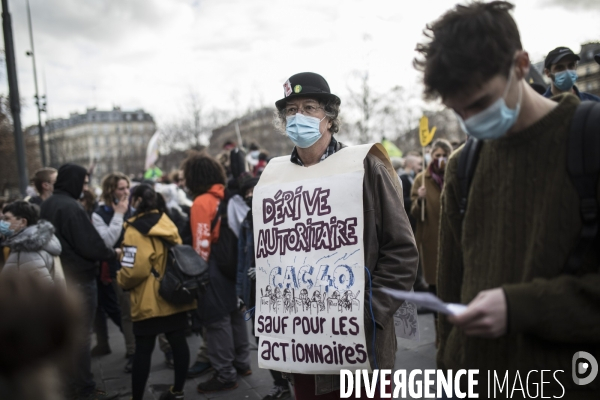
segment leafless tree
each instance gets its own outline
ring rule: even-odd
[[[161,153],[168,154],[174,151],[180,151],[190,149],[199,149],[208,143],[212,130],[216,127],[226,122],[231,116],[231,112],[216,109],[208,110],[201,95],[197,92],[190,90],[184,101],[184,112],[181,118],[164,123],[159,126],[161,144],[160,149]]]
[[[344,128],[342,135],[347,136],[354,143],[366,143],[378,141],[384,138],[395,139],[408,131],[418,123],[418,112],[410,103],[410,94],[402,86],[395,86],[384,92],[377,92],[370,84],[368,71],[356,71],[353,75],[353,79],[348,87],[347,108],[343,109]]]
[[[0,197],[6,194],[10,196],[19,194],[19,178],[17,166],[17,156],[15,150],[15,144],[13,130],[13,121],[8,98],[0,93],[0,193]],[[24,131],[25,153],[27,171],[30,175],[42,166],[40,158],[39,147],[37,140],[37,136],[28,135]]]

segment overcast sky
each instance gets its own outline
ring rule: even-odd
[[[241,110],[272,104],[283,96],[283,83],[292,74],[304,71],[318,72],[327,79],[333,92],[343,99],[352,83],[353,70],[368,70],[372,84],[377,90],[384,91],[396,85],[404,86],[416,97],[420,96],[418,73],[412,67],[415,44],[423,40],[422,29],[455,4],[456,0],[322,0],[318,1],[234,0],[30,0],[32,14],[40,91],[48,94],[49,118],[68,117],[70,112],[85,112],[86,107],[109,109],[116,104],[127,110],[141,108],[153,114],[159,124],[174,120],[183,115],[187,96],[192,91],[201,95],[207,109]],[[523,44],[533,61],[539,61],[555,46],[568,46],[578,53],[581,43],[600,40],[600,0],[517,0],[514,16],[521,32]],[[29,48],[25,0],[9,0],[14,32],[20,95],[27,102],[21,117],[25,126],[37,123],[37,116],[33,102],[34,89],[31,59],[24,54]],[[0,93],[8,94],[5,65],[0,71]]]

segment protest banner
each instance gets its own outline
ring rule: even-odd
[[[365,282],[363,238],[363,197],[364,159],[369,152],[388,159],[381,145],[361,145],[342,149],[318,164],[307,168],[291,163],[288,156],[274,159],[270,161],[254,191],[253,209],[255,242],[257,293],[255,316],[255,333],[259,338],[258,354],[260,367],[286,372],[316,374],[338,374],[342,368],[370,369],[364,330],[374,328],[364,325],[364,308],[369,306],[365,301]]]

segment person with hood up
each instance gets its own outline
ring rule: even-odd
[[[136,210],[134,216],[126,221],[122,249],[121,268],[117,274],[117,282],[125,290],[130,290],[131,310],[135,340],[135,351],[132,372],[132,400],[142,400],[150,370],[152,353],[155,346],[157,335],[164,333],[173,353],[175,379],[172,387],[160,396],[161,400],[182,400],[184,396],[183,392],[189,361],[189,349],[186,339],[185,331],[188,327],[187,311],[196,309],[197,305],[195,301],[191,304],[177,305],[168,302],[159,295],[160,278],[165,275],[168,248],[167,243],[173,245],[182,243],[176,226],[166,214],[166,207],[152,187],[144,184],[136,187],[132,194],[132,206]]]
[[[18,201],[3,207],[3,222],[8,225],[11,236],[2,244],[10,249],[10,254],[2,270],[1,275],[13,272],[28,273],[36,276],[49,283],[58,280],[62,281],[63,277],[56,276],[54,257],[61,254],[61,244],[54,235],[54,227],[48,222],[43,220],[39,221],[39,210],[37,206],[25,201]]]
[[[73,371],[75,371],[69,379],[67,386],[67,394],[70,398],[92,400],[104,400],[117,398],[119,393],[107,393],[96,388],[91,369],[91,333],[97,305],[97,291],[96,276],[98,272],[98,261],[108,261],[116,258],[117,251],[106,245],[94,227],[86,212],[78,201],[87,187],[89,177],[86,169],[78,165],[68,163],[60,166],[54,189],[53,195],[42,203],[40,217],[50,222],[55,228],[55,235],[59,240],[62,248],[61,259],[68,287],[74,288],[81,295],[83,315],[82,326],[85,335]]]

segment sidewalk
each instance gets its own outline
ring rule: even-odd
[[[120,400],[129,400],[131,393],[131,375],[124,372],[125,358],[125,347],[123,338],[117,327],[109,321],[109,331],[112,354],[101,357],[93,358],[92,368],[98,388],[121,393]],[[218,398],[236,400],[260,400],[269,392],[273,384],[270,373],[266,370],[258,368],[258,362],[254,337],[251,335],[251,343],[252,375],[238,379],[239,387],[235,390],[206,395],[199,394],[196,390],[197,384],[210,378],[210,374],[194,379],[187,380],[185,387],[186,399],[211,399]],[[419,315],[420,335],[420,342],[398,339],[398,348],[395,365],[395,369],[435,368],[435,349],[434,342],[435,334],[432,314]],[[157,344],[153,354],[151,371],[144,400],[157,400],[162,392],[172,384],[173,378],[173,370],[166,367],[164,357]],[[195,355],[202,339],[198,336],[193,335],[188,338],[191,357],[190,363],[195,362]]]

